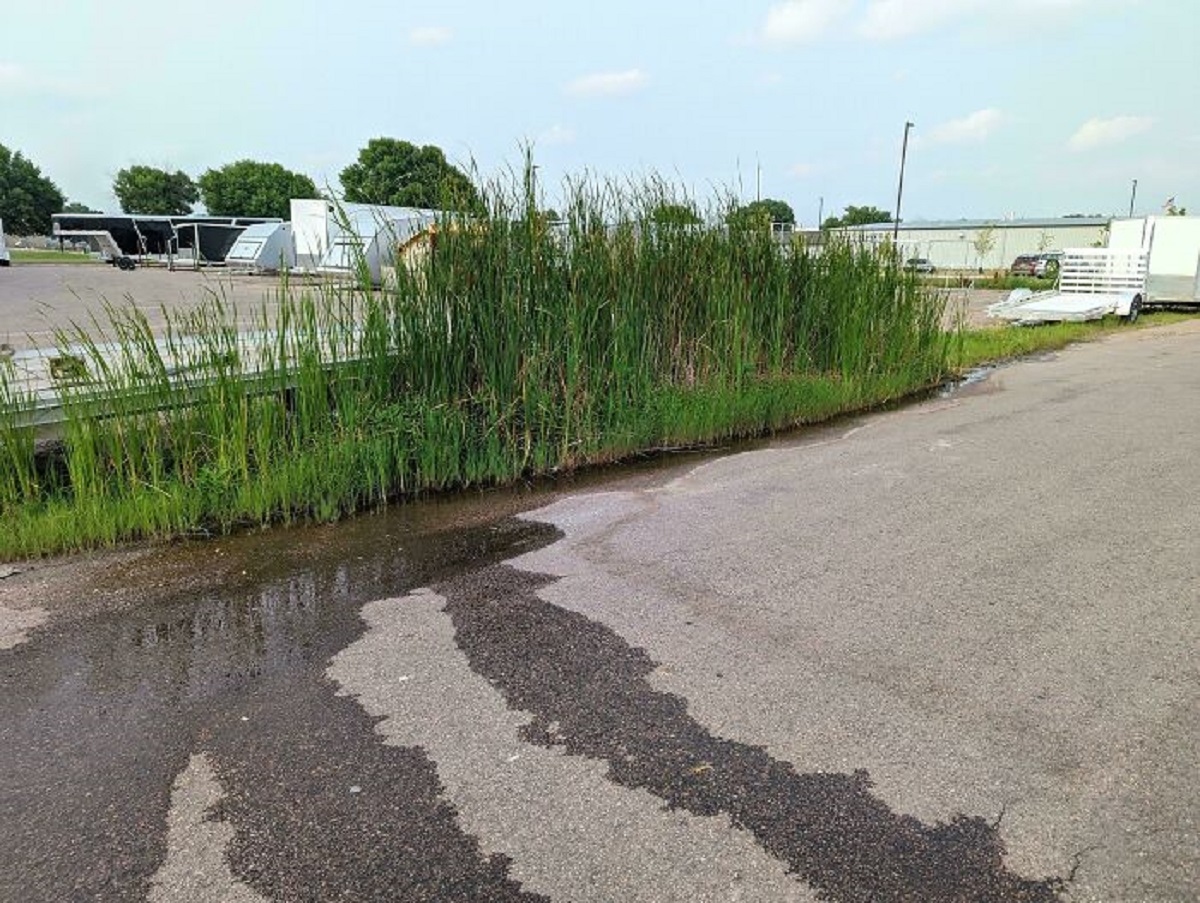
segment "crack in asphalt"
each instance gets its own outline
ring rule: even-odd
[[[557,578],[494,564],[433,586],[446,600],[458,644],[474,670],[497,686],[511,708],[531,713],[534,720],[521,731],[528,742],[608,762],[610,779],[624,787],[648,790],[674,807],[705,817],[723,813],[828,900],[846,903],[893,901],[970,901],[981,903],[1052,903],[1061,899],[1065,884],[1060,878],[1027,879],[1010,872],[1004,864],[1005,847],[996,828],[981,817],[963,815],[927,826],[912,816],[895,813],[870,792],[869,774],[801,773],[760,747],[715,737],[688,715],[684,698],[653,690],[647,679],[656,665],[642,649],[631,646],[606,626],[540,599],[537,591]]]

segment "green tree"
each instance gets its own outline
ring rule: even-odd
[[[49,234],[51,226],[51,215],[61,210],[65,197],[59,188],[41,173],[38,168],[18,151],[14,152],[0,144],[0,217],[8,234],[23,235]]]
[[[996,244],[996,234],[994,226],[988,225],[978,230],[972,243],[973,247],[977,254],[977,267],[982,269],[983,262],[994,248]]]
[[[658,226],[689,226],[701,224],[702,219],[691,205],[665,201],[650,209],[649,220]]]
[[[357,162],[343,169],[340,179],[346,200],[350,202],[465,211],[477,211],[483,208],[477,190],[466,175],[447,161],[441,149],[432,145],[420,147],[405,141],[388,138],[371,139],[359,153]]]
[[[87,205],[80,202],[72,201],[65,204],[62,209],[62,213],[87,214],[99,213],[102,211],[94,210]]]
[[[149,215],[185,215],[192,212],[192,206],[199,198],[198,188],[189,176],[181,171],[170,172],[166,170],[142,165],[135,165],[117,172],[113,185],[113,190],[124,212]]]
[[[794,225],[796,220],[794,212],[791,206],[785,202],[777,199],[764,198],[738,207],[731,211],[727,218],[727,222],[731,225],[739,224],[746,225],[754,223],[761,223],[767,226],[777,223]]]
[[[828,217],[822,225],[823,229],[830,229],[879,223],[889,223],[893,221],[890,212],[870,206],[860,206],[850,205],[845,208],[844,214],[840,217],[832,216]]]
[[[197,179],[203,202],[209,213],[218,216],[274,217],[288,219],[290,212],[289,199],[313,199],[321,197],[312,179],[305,175],[288,170],[278,163],[267,163],[248,160],[240,160],[217,169],[209,169]]]

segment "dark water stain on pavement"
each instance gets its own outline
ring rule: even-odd
[[[825,899],[839,901],[995,901],[1050,902],[1058,900],[1064,884],[1059,879],[1027,880],[1009,872],[1003,862],[1004,846],[995,828],[979,817],[964,816],[929,826],[910,816],[896,814],[871,793],[868,774],[798,773],[790,764],[772,759],[763,748],[715,737],[689,716],[683,698],[653,690],[646,679],[656,665],[643,650],[631,646],[609,628],[538,598],[536,591],[554,579],[501,565],[477,570],[437,585],[456,630],[456,640],[476,672],[495,684],[512,708],[533,713],[534,719],[522,732],[529,742],[608,762],[610,779],[622,786],[647,790],[675,807],[704,817],[726,813],[735,825],[750,832],[764,849],[783,861]]]
[[[539,900],[508,878],[505,857],[483,855],[476,840],[462,831],[437,779],[435,765],[420,749],[385,747],[374,723],[353,701],[337,697],[323,673],[329,658],[362,635],[361,606],[375,599],[393,597],[477,563],[498,561],[552,540],[554,529],[513,520],[442,531],[384,531],[398,520],[382,518],[310,533],[285,531],[241,538],[231,567],[223,570],[212,545],[169,552],[168,559],[197,576],[192,583],[154,590],[154,556],[125,574],[137,590],[137,606],[50,624],[28,642],[0,654],[0,901],[144,900],[165,852],[165,827],[172,783],[194,752],[209,751],[226,796],[221,808],[236,831],[227,853],[234,875],[276,900]]]

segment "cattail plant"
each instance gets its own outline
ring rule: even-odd
[[[15,558],[146,537],[217,534],[244,525],[332,518],[424,491],[511,481],[665,447],[703,444],[811,422],[912,393],[944,377],[950,338],[941,327],[944,299],[901,268],[893,253],[830,240],[817,249],[775,240],[769,229],[731,217],[729,200],[701,209],[657,179],[633,187],[581,179],[566,182],[562,222],[550,223],[537,211],[530,177],[518,175],[484,186],[486,215],[444,215],[426,237],[422,253],[397,262],[395,279],[378,288],[363,278],[298,287],[283,280],[257,311],[240,313],[219,294],[209,294],[190,309],[164,311],[165,327],[156,333],[139,310],[112,305],[58,331],[51,354],[66,368],[54,384],[64,423],[55,444],[38,446],[30,414],[39,401],[0,359],[0,552]],[[670,218],[660,214],[667,203],[692,215]]]

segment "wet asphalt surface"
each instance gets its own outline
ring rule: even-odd
[[[802,774],[789,764],[772,759],[764,749],[715,737],[688,716],[685,699],[653,690],[646,680],[657,664],[605,627],[538,598],[535,591],[553,579],[500,566],[483,569],[435,587],[447,600],[460,645],[474,669],[498,686],[512,707],[535,714],[524,735],[527,742],[564,747],[568,754],[603,759],[611,779],[624,787],[646,789],[672,807],[708,817],[723,812],[830,901],[1054,901],[1064,884],[1057,880],[1026,881],[1009,873],[1003,866],[1003,845],[994,827],[978,816],[931,826],[893,812],[870,792],[870,778],[864,770],[851,774]]]
[[[1073,875],[1087,849],[1066,843],[1053,869],[1013,868],[1002,811],[971,805],[937,817],[911,815],[879,791],[869,768],[808,765],[768,744],[714,729],[695,683],[669,693],[658,676],[663,657],[621,630],[600,599],[564,606],[552,601],[559,577],[507,564],[519,556],[555,547],[565,535],[559,526],[515,516],[560,496],[610,485],[613,475],[599,474],[570,487],[425,502],[327,527],[282,530],[31,568],[0,583],[0,607],[45,602],[50,620],[0,657],[0,901],[146,900],[168,854],[166,829],[174,782],[198,751],[211,760],[222,796],[206,816],[234,829],[222,856],[232,879],[268,900],[560,900],[522,881],[512,859],[468,830],[457,801],[448,793],[436,758],[420,745],[385,741],[380,720],[328,676],[329,660],[364,637],[363,605],[380,599],[403,607],[405,593],[427,586],[442,597],[458,653],[511,711],[527,716],[520,742],[598,764],[604,781],[686,818],[717,819],[781,865],[795,883],[794,899],[848,901],[1043,901],[1085,899],[1181,900],[1179,879],[1144,878],[1141,893],[1083,894]],[[704,632],[704,605],[727,605],[716,583],[686,610],[700,613],[659,632],[663,648],[688,648],[690,632]],[[650,491],[710,457],[650,464],[641,475],[617,477],[626,492]],[[788,455],[851,429],[854,421],[769,446]],[[646,899],[751,899],[737,895],[695,896],[685,887],[661,887]],[[1068,385],[1056,397],[1056,418],[1084,391]],[[715,684],[738,681],[713,654]],[[580,887],[579,899],[621,899],[600,889]],[[628,562],[607,579],[617,597]],[[1185,801],[1197,788],[1191,783],[1174,789]],[[166,889],[166,899],[191,899],[186,891]],[[821,695],[817,682],[796,692]],[[994,392],[986,379],[970,391]]]
[[[324,674],[327,659],[363,632],[357,610],[367,601],[399,594],[460,568],[510,556],[554,536],[554,529],[511,520],[427,537],[406,537],[402,547],[335,544],[308,550],[302,561],[275,557],[281,534],[245,537],[245,563],[260,562],[257,574],[238,573],[238,584],[199,590],[171,588],[125,611],[43,631],[36,642],[0,653],[0,750],[0,821],[10,828],[0,833],[0,900],[142,900],[165,853],[164,832],[171,783],[196,748],[211,752],[229,797],[221,804],[237,831],[228,855],[236,875],[277,899],[534,899],[506,881],[503,858],[482,856],[476,843],[456,828],[453,807],[441,798],[434,765],[419,751],[384,747],[373,732],[373,722],[350,700],[336,697]],[[393,794],[350,795],[348,786],[394,787]],[[195,568],[205,568],[204,549],[195,549]]]

